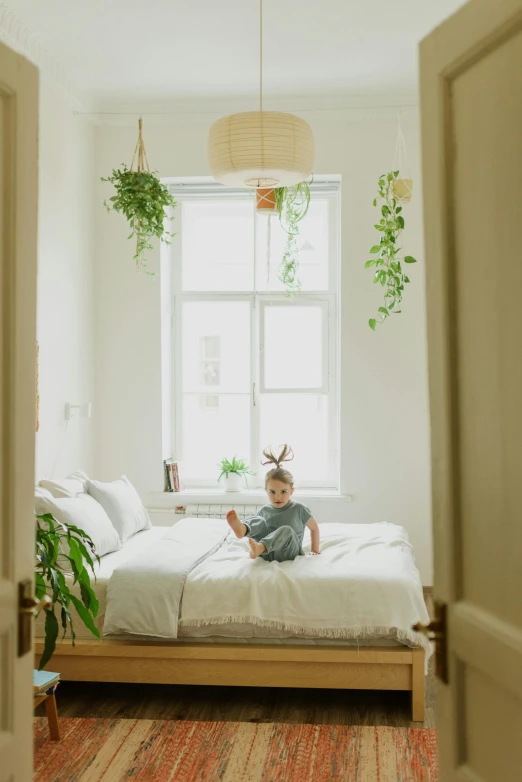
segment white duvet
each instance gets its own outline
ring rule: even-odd
[[[320,524],[321,540],[321,554],[317,556],[302,556],[293,561],[280,563],[248,558],[248,541],[229,536],[217,551],[198,565],[187,578],[182,599],[180,627],[244,623],[292,632],[302,636],[343,639],[389,637],[416,646],[431,647],[425,638],[410,629],[416,621],[429,622],[420,579],[406,531],[402,527],[388,523],[364,524],[332,524]],[[311,551],[308,529],[305,535],[304,552]]]
[[[174,526],[167,540],[157,542],[141,554],[141,565],[133,577],[133,560],[125,562],[124,574],[125,593],[109,588],[119,572],[117,568],[109,583],[108,619],[103,632],[139,633],[165,638],[176,638],[177,629],[245,623],[275,630],[289,631],[306,638],[365,639],[388,637],[430,651],[430,643],[410,629],[416,621],[429,622],[419,574],[414,562],[412,547],[403,528],[389,523],[365,524],[321,524],[321,554],[317,556],[302,556],[293,561],[281,563],[249,559],[247,540],[238,540],[231,533],[217,546],[207,546],[208,554],[187,570],[183,577],[181,604],[175,598],[179,589],[180,572],[169,573],[169,559],[164,553],[172,547],[174,529],[176,546],[173,560],[188,562],[186,552],[193,549],[196,530],[200,545],[205,536],[214,543],[227,533],[226,521],[199,519],[185,519]],[[144,613],[143,599],[133,599],[133,588],[138,596],[147,594],[148,608]],[[310,551],[308,530],[305,536],[304,551]],[[161,572],[156,572],[155,561],[159,563]],[[180,616],[166,616],[173,611]]]

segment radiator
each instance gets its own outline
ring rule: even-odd
[[[183,516],[201,518],[219,518],[224,519],[227,513],[231,508],[235,509],[240,518],[247,518],[256,515],[259,510],[264,505],[236,504],[231,502],[226,504],[219,504],[197,503],[176,506],[175,508],[163,509],[149,509],[149,513],[169,513],[178,516]]]

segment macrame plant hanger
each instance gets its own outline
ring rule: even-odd
[[[137,173],[140,173],[144,171],[150,172],[150,169],[144,144],[142,131],[143,125],[143,121],[140,116],[138,123],[139,130],[138,134],[138,138],[135,149],[131,165],[130,170],[134,170],[135,161],[137,163]]]
[[[138,123],[138,137],[133,157],[130,168],[131,172],[135,170],[138,174],[145,171],[150,172],[150,169],[144,143],[143,138],[143,121],[140,116]],[[137,239],[136,252],[136,256],[138,257],[141,251],[139,236]],[[141,267],[141,264],[138,264],[138,271]],[[139,224],[135,227],[139,229]],[[136,162],[136,169],[134,167]]]
[[[394,195],[399,203],[409,203],[411,200],[413,182],[411,178],[406,146],[405,140],[402,128],[402,109],[400,109],[398,115],[398,130],[394,156],[393,171],[399,171],[399,178],[395,180],[394,187]]]

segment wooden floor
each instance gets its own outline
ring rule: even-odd
[[[63,717],[93,717],[222,721],[304,723],[310,724],[383,725],[402,727],[422,727],[421,723],[411,723],[410,695],[405,692],[392,692],[231,687],[85,683],[62,682],[57,690],[58,712]],[[430,662],[426,693],[426,714],[425,727],[435,727],[434,698],[434,679]],[[44,716],[41,705],[35,713]]]
[[[96,717],[142,719],[161,719],[207,721],[274,722],[311,724],[362,725],[435,728],[435,678],[432,658],[430,662],[426,685],[426,710],[424,723],[411,722],[411,697],[409,693],[389,691],[324,690],[242,687],[220,687],[62,682],[57,691],[58,713],[65,717]],[[433,615],[431,593],[425,595],[428,612]],[[40,705],[34,713],[38,716],[45,716],[44,706]]]

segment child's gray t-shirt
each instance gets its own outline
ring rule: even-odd
[[[277,508],[268,504],[264,506],[259,510],[258,515],[265,520],[270,528],[270,532],[274,531],[282,526],[289,526],[295,531],[301,546],[306,525],[312,516],[311,512],[308,507],[301,503],[293,501],[291,501],[281,508]]]

